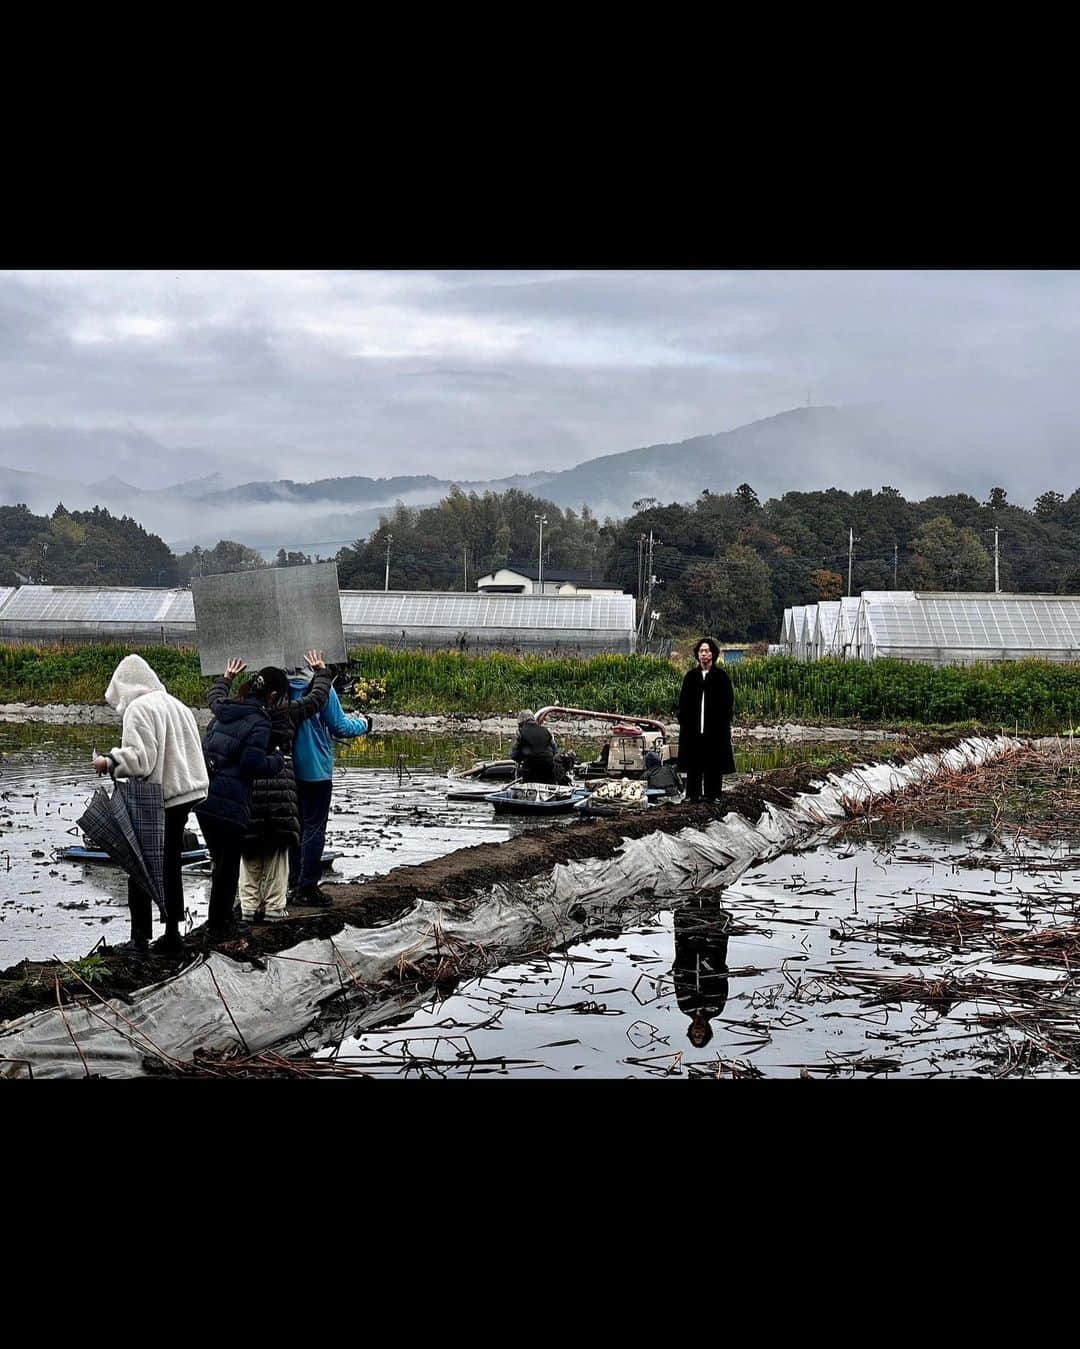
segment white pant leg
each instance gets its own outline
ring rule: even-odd
[[[261,895],[265,905],[265,918],[269,921],[286,917],[286,898],[288,879],[288,848],[283,848],[274,851],[264,853],[262,859],[262,878]]]
[[[249,921],[258,913],[262,906],[262,885],[264,869],[264,857],[260,855],[253,855],[249,857],[243,857],[241,863],[239,887],[242,918]]]

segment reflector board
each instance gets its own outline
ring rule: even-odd
[[[335,562],[289,567],[277,567],[191,579],[202,674],[221,674],[231,656],[243,659],[251,670],[268,665],[290,668],[302,665],[307,649],[323,650],[327,662],[344,663],[346,654]]]

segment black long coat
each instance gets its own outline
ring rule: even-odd
[[[277,748],[285,758],[283,771],[275,778],[256,778],[252,784],[252,802],[251,821],[244,842],[245,856],[285,848],[291,842],[298,845],[300,841],[299,809],[292,754],[296,731],[300,724],[321,711],[328,701],[332,678],[327,671],[316,673],[306,692],[300,697],[271,710],[271,748]]]
[[[701,668],[697,664],[685,675],[679,697],[678,716],[680,729],[678,767],[685,772],[699,770],[711,766],[716,773],[733,773],[735,769],[731,738],[731,724],[734,702],[733,686],[727,673],[720,665],[714,665],[703,679]],[[705,734],[701,734],[701,706],[703,696],[705,704]]]
[[[729,992],[727,953],[732,917],[731,913],[708,901],[700,900],[674,911],[674,935],[675,957],[672,969],[672,978],[679,1008],[690,1017],[699,1011],[707,1018],[718,1015],[724,1010]]]

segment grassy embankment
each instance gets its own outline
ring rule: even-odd
[[[1047,733],[1072,730],[1080,711],[1080,666],[1027,662],[944,669],[887,660],[867,664],[829,660],[814,664],[777,658],[741,661],[729,668],[735,688],[737,720],[746,723],[796,720],[809,723],[959,726]],[[353,652],[351,670],[361,680],[380,681],[387,692],[375,705],[383,711],[420,714],[497,714],[558,703],[597,710],[670,716],[674,711],[682,670],[661,658],[605,656],[587,660],[496,655],[478,656],[365,649]],[[113,668],[129,649],[120,647],[0,647],[0,702],[100,703]],[[194,706],[203,704],[210,681],[200,676],[194,651],[152,646],[141,651],[172,693]]]

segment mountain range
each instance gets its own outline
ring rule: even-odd
[[[131,516],[166,539],[176,552],[230,538],[270,552],[282,546],[330,553],[377,527],[380,516],[400,501],[413,507],[438,501],[456,484],[466,491],[522,489],[574,510],[587,503],[597,516],[626,516],[639,498],[690,501],[706,489],[723,493],[749,481],[761,500],[793,490],[878,488],[887,482],[909,495],[988,490],[992,482],[973,482],[970,469],[950,456],[948,437],[924,418],[877,406],[796,408],[728,431],[591,458],[569,469],[477,481],[427,474],[376,478],[360,475],[300,481],[236,477],[253,463],[218,452],[171,449],[138,432],[69,432],[56,428],[29,428],[23,441],[17,429],[0,429],[0,465],[8,454],[47,472],[0,468],[0,503],[25,502],[32,510],[50,512],[61,499],[70,510],[98,504]],[[106,477],[87,482],[76,473],[80,464],[113,467]],[[212,467],[212,472],[169,483],[168,474],[181,464],[186,468]]]

